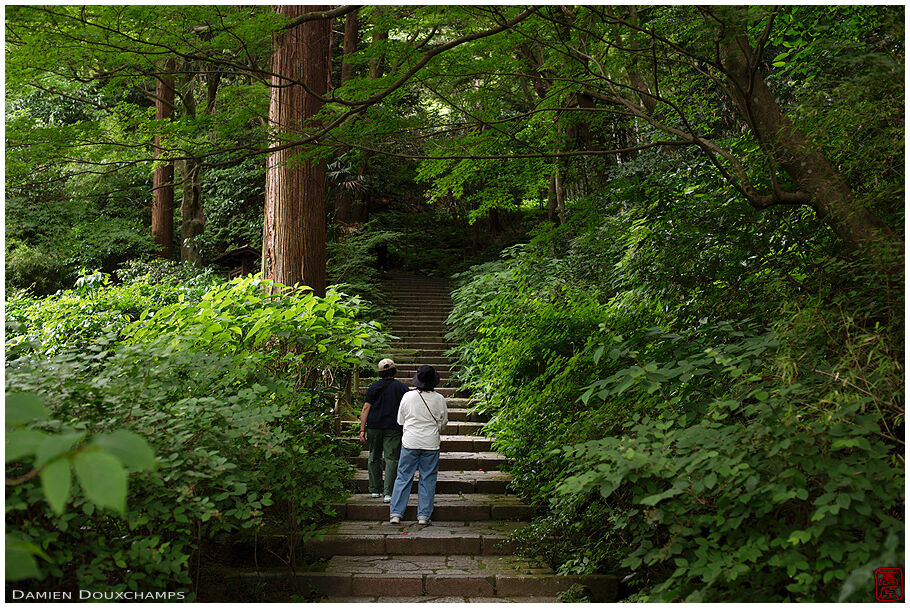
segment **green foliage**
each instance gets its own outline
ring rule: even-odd
[[[43,332],[37,309],[53,308],[53,299],[25,302],[19,309],[19,336],[44,336],[46,350],[36,338],[32,349],[19,349],[6,369],[7,391],[36,393],[43,398],[50,418],[33,422],[14,438],[17,443],[7,464],[7,478],[28,475],[31,446],[35,447],[35,466],[47,465],[40,479],[11,486],[7,499],[7,519],[17,536],[16,552],[39,546],[47,555],[46,563],[36,564],[37,576],[67,588],[189,590],[195,573],[189,566],[211,558],[202,551],[213,543],[251,539],[263,533],[284,534],[292,544],[311,533],[331,514],[330,501],[342,494],[349,467],[331,439],[332,401],[336,382],[358,362],[376,357],[372,348],[386,340],[371,323],[355,320],[360,302],[334,292],[319,299],[306,290],[275,285],[250,277],[212,286],[207,290],[182,289],[172,276],[155,283],[148,272],[123,287],[98,279],[58,298],[70,315],[57,311],[62,324]],[[130,296],[132,317],[123,314],[90,327],[77,339],[63,340],[62,319],[79,320],[79,306],[95,307]],[[154,452],[158,467],[145,471]],[[73,472],[80,485],[65,487]],[[27,414],[11,419],[21,424]],[[269,295],[269,286],[283,295]]]
[[[129,258],[139,258],[150,255],[155,250],[150,237],[141,230],[135,212],[125,217],[108,217],[91,201],[44,201],[21,198],[12,198],[7,201],[6,281],[7,289],[28,288],[35,294],[44,295],[66,287],[86,268],[101,268],[109,272]]]
[[[91,504],[101,508],[107,508],[124,515],[127,487],[127,471],[145,471],[153,469],[156,465],[154,454],[146,441],[131,431],[121,430],[96,435],[89,441],[82,443],[86,433],[49,420],[49,415],[41,399],[32,392],[6,393],[5,406],[5,463],[34,460],[32,470],[16,479],[7,480],[7,485],[19,485],[38,475],[46,502],[56,516],[62,516],[72,491],[72,472],[74,472],[84,494]],[[35,544],[23,540],[14,533],[6,538],[6,579],[14,581],[41,576],[34,556],[39,556],[51,563],[51,558]],[[36,423],[53,427],[58,433],[47,433],[34,427]]]
[[[825,237],[800,236],[805,227],[781,223],[769,235],[763,224],[781,221],[774,214],[748,231],[716,231],[716,221],[743,213],[697,182],[671,189],[680,177],[665,173],[615,182],[608,194],[615,202],[592,203],[563,227],[541,228],[529,244],[511,248],[503,258],[460,275],[449,321],[464,384],[484,399],[496,448],[512,459],[513,488],[547,512],[516,536],[525,549],[565,573],[620,572],[641,600],[732,601],[746,595],[764,601],[839,601],[872,597],[870,570],[882,563],[903,564],[902,522],[903,300],[876,269],[830,256]],[[685,208],[691,197],[698,197],[698,208]]]
[[[328,243],[328,259],[327,276],[329,284],[342,285],[346,289],[362,297],[368,302],[374,303],[374,307],[367,309],[374,313],[385,314],[389,312],[388,307],[383,308],[384,295],[381,289],[379,275],[378,253],[381,248],[387,251],[396,249],[402,237],[401,233],[382,229],[375,229],[375,225],[371,223],[358,230],[339,235],[336,239]]]

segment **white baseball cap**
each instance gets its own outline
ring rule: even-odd
[[[385,358],[380,361],[378,365],[378,371],[383,371],[396,368],[396,366],[393,360],[388,358]]]

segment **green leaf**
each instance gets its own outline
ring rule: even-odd
[[[149,470],[155,467],[155,458],[154,453],[146,441],[136,433],[126,430],[119,430],[114,432],[102,434],[93,438],[92,444],[98,446],[117,457],[126,467],[139,470]]]
[[[119,460],[110,454],[99,451],[82,451],[75,456],[74,463],[77,477],[86,496],[99,507],[108,507],[122,514],[125,510],[127,487],[127,478],[125,470]]]
[[[46,437],[37,448],[35,466],[39,467],[68,451],[79,441],[84,437],[85,432],[70,432],[52,435]]]
[[[21,392],[17,393],[7,393],[5,400],[5,424],[8,426],[22,424],[37,419],[42,420],[48,418],[48,413],[46,409],[43,405],[43,400],[37,395],[33,393],[28,393]]]
[[[26,456],[35,454],[39,445],[47,438],[47,434],[40,431],[11,429],[6,432],[5,443],[5,460],[7,463],[19,460]]]
[[[58,515],[62,515],[66,503],[69,497],[71,488],[71,482],[70,461],[66,458],[59,458],[46,465],[40,473],[41,485],[46,499],[54,512]]]
[[[5,575],[7,581],[16,581],[31,578],[38,577],[40,574],[38,570],[36,561],[33,556],[33,552],[29,548],[29,544],[12,538],[7,535],[5,541]]]

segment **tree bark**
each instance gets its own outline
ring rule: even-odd
[[[203,208],[201,178],[202,160],[191,156],[179,163],[183,191],[180,212],[181,216],[180,239],[180,260],[201,266],[202,260],[200,247],[194,240],[204,232],[205,218]],[[210,116],[214,111],[221,77],[219,73],[213,72],[206,75],[206,102],[203,111]],[[192,117],[196,115],[197,109],[194,92],[194,85],[192,77],[183,99],[185,115]]]
[[[565,217],[565,190],[563,182],[562,170],[560,167],[554,174],[554,181],[556,197],[556,211],[559,222],[559,225],[564,225],[566,220]]]
[[[183,187],[183,194],[181,208],[180,254],[181,260],[198,265],[202,263],[200,248],[194,239],[203,233],[205,225],[205,219],[203,211],[200,174],[201,162],[197,159],[191,158],[181,162],[181,176]]]
[[[346,15],[345,23],[343,49],[343,57],[341,79],[342,85],[353,77],[353,66],[350,61],[349,56],[356,52],[358,43],[359,25],[358,11],[356,10]]]
[[[353,66],[349,58],[357,49],[359,25],[357,10],[346,15],[344,35],[341,81],[342,85],[353,77]],[[351,223],[352,213],[352,193],[348,188],[338,188],[338,193],[336,197],[335,214],[336,222],[347,224]]]
[[[266,179],[262,258],[262,277],[288,285],[302,283],[312,288],[317,295],[324,296],[326,284],[326,191],[324,162],[296,158],[304,151],[300,146],[274,152],[269,155]],[[323,105],[319,99],[306,93],[303,87],[287,83],[298,80],[322,97],[327,91],[329,64],[329,38],[331,34],[328,20],[313,20],[275,35],[271,61],[272,81],[269,115],[270,126],[273,130],[272,144],[277,144],[287,136],[296,137],[314,125],[312,119]],[[280,6],[275,10],[293,19],[306,13],[329,10],[323,6]]]
[[[557,173],[555,171],[550,177],[549,182],[547,202],[547,220],[553,222],[557,221],[556,211],[557,207],[556,184]]]
[[[159,245],[160,256],[165,259],[171,259],[173,252],[174,228],[173,218],[174,214],[174,162],[169,162],[153,170],[152,215],[151,231],[155,242]],[[175,59],[168,59],[164,66],[164,73],[159,75],[156,87],[155,114],[156,121],[167,121],[173,116],[175,95],[173,75],[176,64]],[[157,159],[163,155],[160,136],[155,135],[153,156]]]
[[[371,79],[376,79],[382,75],[382,61],[385,56],[381,55],[370,60],[369,75]],[[375,26],[373,31],[372,38],[373,44],[388,39],[388,28],[385,27]],[[385,11],[377,8],[377,12],[381,14]]]

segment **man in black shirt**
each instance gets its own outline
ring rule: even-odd
[[[384,502],[389,502],[397,473],[397,469],[401,446],[402,428],[397,422],[398,409],[402,396],[409,390],[406,384],[394,379],[397,370],[394,362],[390,359],[382,359],[378,365],[379,379],[368,387],[360,419],[360,442],[366,444],[369,452],[368,464],[369,482],[369,490],[373,498],[384,496]],[[383,459],[385,463],[385,474],[383,479]]]

